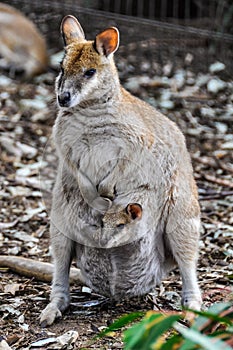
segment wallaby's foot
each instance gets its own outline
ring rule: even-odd
[[[182,298],[182,303],[183,307],[190,309],[196,310],[198,311],[201,309],[202,303],[201,293],[184,292]]]
[[[62,317],[62,313],[61,312],[56,305],[55,306],[52,302],[47,305],[47,307],[41,312],[40,319],[40,324],[43,328],[51,325],[54,323],[55,319]]]

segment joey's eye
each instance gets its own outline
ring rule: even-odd
[[[118,224],[117,227],[117,228],[122,229],[123,229],[125,225],[121,223],[122,224]]]
[[[87,70],[86,71],[84,74],[84,75],[86,78],[90,78],[96,73],[96,69],[92,68]]]

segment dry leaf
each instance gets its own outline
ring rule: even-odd
[[[9,293],[13,295],[15,295],[16,292],[19,291],[20,287],[20,284],[14,283],[9,284],[5,285],[4,290],[5,293]]]

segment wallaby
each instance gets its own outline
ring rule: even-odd
[[[83,282],[96,292],[116,299],[126,296],[142,295],[152,290],[175,264],[178,264],[182,279],[182,304],[190,308],[201,309],[201,296],[197,281],[196,270],[198,251],[200,212],[191,162],[186,146],[184,136],[175,124],[148,104],[131,95],[120,84],[113,56],[119,45],[119,31],[114,27],[108,28],[97,35],[94,41],[86,41],[83,29],[75,17],[69,15],[64,18],[61,25],[61,30],[65,45],[65,55],[61,65],[61,71],[56,80],[56,91],[59,110],[53,131],[53,135],[59,159],[56,182],[54,187],[51,214],[51,242],[55,267],[50,302],[41,315],[40,321],[43,326],[50,325],[69,306],[69,270],[72,259],[76,259],[83,278]],[[128,240],[118,233],[117,239],[112,238],[112,229],[108,229],[103,217],[112,210],[117,212],[124,210],[130,220],[127,232]],[[111,206],[95,205],[95,190],[99,198],[109,198]],[[137,205],[133,207],[127,207],[129,203]]]
[[[24,75],[28,78],[41,73],[47,69],[48,62],[48,58],[45,40],[39,32],[35,25],[19,11],[8,5],[0,3],[0,54],[5,60],[7,65],[11,72],[23,71]]]

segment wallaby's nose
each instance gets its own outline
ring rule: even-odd
[[[70,103],[71,97],[70,92],[66,91],[62,93],[63,94],[58,95],[58,101],[60,106],[63,107],[68,107],[69,105],[69,101]]]

